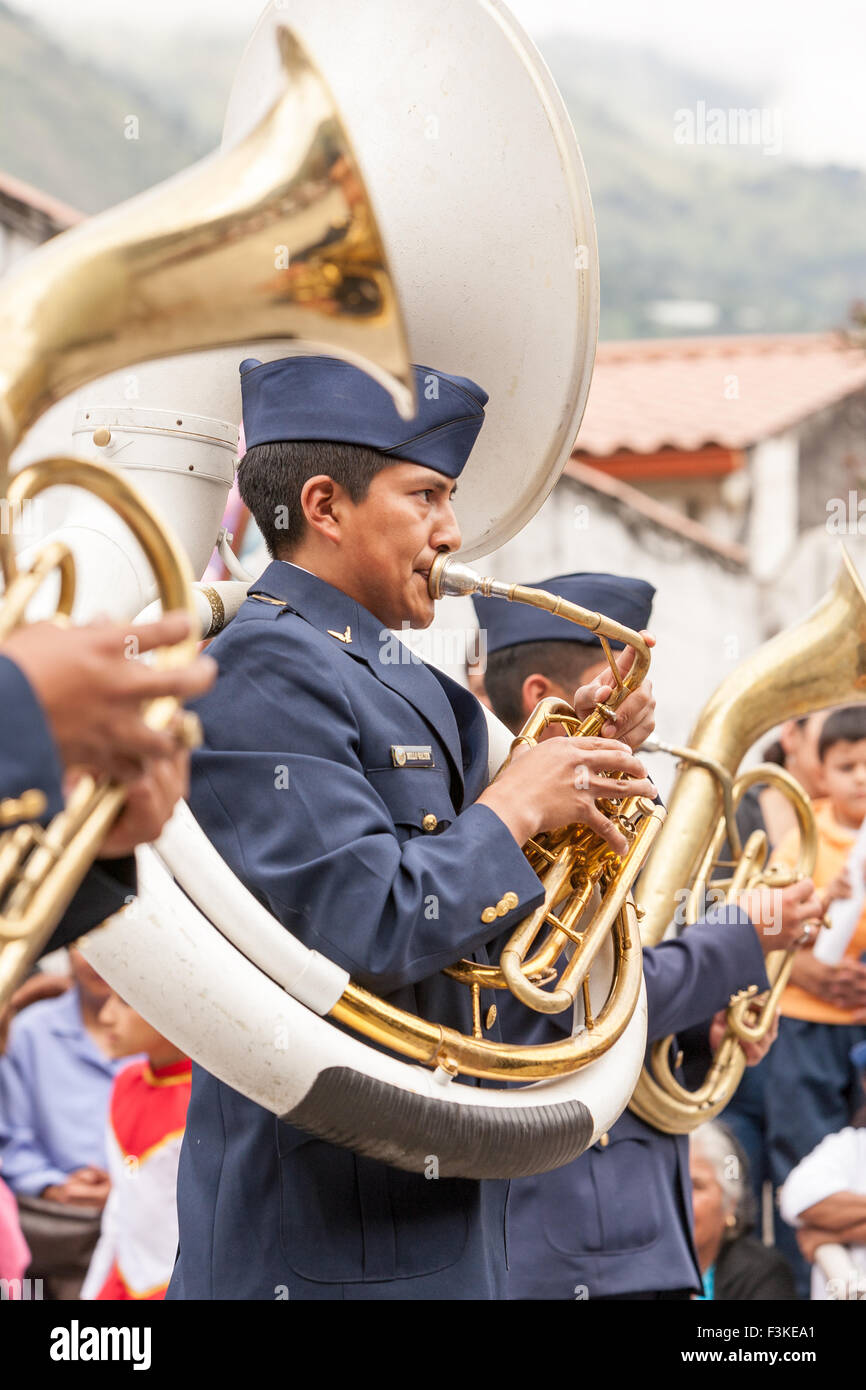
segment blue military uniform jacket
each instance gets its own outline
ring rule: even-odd
[[[45,793],[47,802],[43,823],[63,809],[62,767],[54,740],[39,702],[30,684],[18,666],[6,656],[0,655],[0,708],[2,712],[2,732],[0,736],[0,800],[17,799],[27,790],[38,789]],[[134,858],[130,857],[94,864],[69,906],[59,926],[44,949],[49,951],[72,941],[122,908],[136,888]]]
[[[553,1172],[512,1182],[508,1205],[509,1299],[574,1299],[676,1289],[700,1290],[701,1282],[693,1241],[687,1136],[664,1135],[627,1110],[610,1131],[607,1144],[598,1143],[573,1162]],[[750,983],[767,989],[763,957],[755,930],[743,912],[733,907],[709,911],[706,921],[685,929],[680,937],[643,950],[648,1016],[648,1044],[674,1033],[685,1051],[691,1035],[697,1048],[706,1036],[705,1022],[728,1003],[731,994]],[[532,1041],[550,1041],[555,1025],[539,1016]]]
[[[221,670],[215,688],[197,704],[206,740],[193,759],[191,805],[205,831],[244,883],[298,937],[348,970],[354,979],[413,1011],[471,1032],[469,992],[437,972],[464,954],[485,962],[490,931],[480,914],[511,889],[519,905],[496,923],[504,931],[542,899],[541,885],[509,831],[489,807],[473,804],[487,781],[487,736],[483,710],[466,690],[411,656],[370,613],[344,593],[296,566],[274,561],[253,589],[234,622],[212,645]],[[311,1138],[195,1067],[179,1172],[179,1255],[168,1298],[488,1298],[505,1296],[504,1208],[508,1185],[409,1174]],[[430,751],[399,766],[400,745]]]

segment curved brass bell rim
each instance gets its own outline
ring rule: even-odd
[[[702,1084],[692,1091],[677,1080],[671,1062],[674,1036],[655,1041],[630,1103],[634,1112],[663,1132],[674,1134],[687,1133],[719,1115],[732,1099],[746,1069],[746,1056],[740,1042],[762,1042],[772,1025],[790,976],[797,947],[768,954],[765,964],[771,990],[758,997],[755,988],[742,991],[729,1005],[725,1031]],[[729,804],[733,819],[744,793],[754,785],[773,785],[790,801],[796,817],[799,834],[797,862],[793,869],[767,865],[768,849],[766,832],[756,829],[745,844],[734,851],[733,873],[727,878],[710,879],[723,843],[728,836],[728,820],[722,818],[708,847],[686,907],[686,925],[697,922],[706,890],[723,895],[727,904],[739,894],[752,889],[780,889],[813,873],[817,852],[817,829],[810,802],[800,784],[785,769],[773,764],[764,764],[749,769],[732,782]],[[677,749],[678,755],[688,759],[689,750]]]
[[[619,1039],[634,1013],[642,982],[642,961],[635,906],[628,890],[647,856],[665,815],[662,808],[642,798],[627,798],[620,804],[603,802],[631,843],[622,860],[595,834],[579,824],[533,838],[523,849],[545,886],[545,902],[513,930],[496,967],[463,960],[444,972],[472,990],[474,1027],[472,1037],[401,1011],[355,985],[350,985],[329,1015],[376,1043],[440,1070],[444,1076],[464,1075],[499,1081],[531,1081],[569,1074],[597,1059]],[[611,663],[615,688],[609,702],[580,721],[567,701],[541,700],[513,744],[503,769],[519,744],[534,744],[549,724],[563,725],[567,736],[598,734],[611,713],[644,678],[650,654],[640,634],[544,591],[485,579],[444,553],[435,559],[427,585],[432,597],[478,589],[553,612],[597,632]],[[584,1028],[569,1039],[538,1046],[499,1043],[483,1039],[480,1015],[481,988],[509,989],[534,1011],[554,1013],[573,1007],[579,993],[583,996]],[[613,945],[612,983],[597,1017],[593,1013],[589,987],[591,967],[609,934]],[[634,663],[624,679],[619,673],[607,640],[620,640],[635,648]],[[582,920],[597,888],[602,891],[602,903],[586,922]],[[546,924],[550,928],[542,945],[534,949],[534,942]],[[558,979],[555,963],[567,957]],[[556,989],[544,989],[556,978]]]
[[[778,723],[835,705],[866,700],[866,592],[843,546],[841,572],[832,588],[801,623],[777,635],[739,666],[718,688],[699,717],[688,749],[657,745],[683,760],[669,805],[666,827],[649,858],[640,884],[642,943],[658,945],[675,913],[677,886],[693,884],[687,915],[692,921],[723,839],[727,837],[734,859],[732,875],[713,887],[724,887],[728,895],[756,886],[778,887],[813,872],[817,843],[813,811],[804,790],[785,770],[773,765],[752,768],[734,779],[735,769],[757,738]],[[690,1092],[677,1081],[671,1066],[671,1039],[655,1043],[629,1106],[643,1120],[666,1134],[686,1133],[719,1114],[732,1097],[742,1077],[746,1059],[740,1042],[765,1038],[790,975],[795,951],[769,953],[765,963],[772,988],[761,1005],[750,990],[730,1003],[724,1037],[701,1086]],[[765,868],[766,836],[756,831],[743,848],[734,819],[736,803],[745,790],[759,782],[775,785],[792,803],[801,837],[795,871]]]
[[[276,34],[287,87],[246,139],[160,185],[67,231],[30,254],[0,285],[0,480],[11,452],[36,419],[55,402],[96,378],[149,359],[271,339],[296,340],[295,349],[334,354],[368,372],[390,393],[399,412],[409,418],[415,411],[415,393],[407,336],[383,241],[352,145],[327,84],[293,32],[282,27]]]
[[[7,1001],[33,961],[38,957],[85,876],[126,797],[126,789],[86,775],[77,781],[63,809],[44,830],[36,824],[22,824],[0,836],[0,1003]],[[128,481],[101,465],[66,457],[51,457],[20,471],[8,488],[13,517],[23,504],[54,485],[78,486],[98,496],[124,520],[151,563],[164,610],[184,610],[190,615],[190,636],[153,654],[154,664],[163,668],[190,663],[196,654],[195,615],[188,561],[178,544]],[[75,588],[73,555],[63,546],[55,543],[38,552],[28,570],[15,570],[0,607],[0,642],[23,620],[29,602],[53,569],[60,570],[60,588],[55,621],[66,624],[72,611]],[[155,729],[164,729],[178,717],[178,701],[167,696],[148,703],[142,717]],[[197,716],[185,711],[179,734],[181,741],[192,748],[201,740]]]

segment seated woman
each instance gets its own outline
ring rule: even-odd
[[[796,1299],[793,1275],[784,1257],[776,1250],[765,1246],[752,1234],[753,1208],[744,1154],[730,1133],[718,1122],[710,1122],[699,1127],[690,1135],[690,1170],[693,1192],[694,1237],[704,1288],[703,1298],[718,1301]]]

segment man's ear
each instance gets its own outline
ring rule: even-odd
[[[538,701],[549,696],[555,696],[561,698],[571,698],[563,694],[560,686],[540,673],[533,673],[525,678],[521,688],[521,700],[524,720],[531,714]]]
[[[305,520],[309,528],[329,541],[336,543],[340,538],[340,516],[343,502],[346,496],[344,489],[328,475],[315,475],[305,481],[300,494],[300,503]]]

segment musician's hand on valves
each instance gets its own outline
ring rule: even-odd
[[[656,791],[643,766],[626,743],[599,737],[547,739],[533,747],[517,747],[509,764],[477,800],[498,814],[521,846],[535,833],[579,822],[597,832],[617,854],[624,855],[629,843],[615,825],[595,804],[597,799],[619,800],[634,796],[654,797]],[[606,774],[624,774],[624,780],[613,783]]]
[[[804,878],[783,888],[775,887],[764,887],[747,890],[736,897],[736,903],[750,917],[765,955],[777,950],[785,950],[813,943],[824,911],[822,899],[811,880]]]
[[[600,733],[606,738],[613,738],[625,742],[633,750],[639,748],[652,733],[655,727],[655,700],[650,681],[644,680],[637,690],[628,695],[616,711],[611,722],[604,725]],[[596,704],[607,702],[615,688],[609,667],[590,683],[577,689],[572,702],[581,720],[591,713]],[[634,661],[634,649],[627,647],[616,655],[616,663],[622,677],[626,675]],[[655,645],[655,638],[645,630],[640,634],[650,649]],[[651,795],[655,797],[655,787]]]
[[[151,623],[138,625],[98,622],[82,627],[65,628],[46,622],[19,627],[5,640],[0,651],[19,666],[39,698],[66,766],[84,765],[123,783],[140,778],[151,759],[172,758],[179,744],[176,731],[151,729],[142,718],[142,702],[169,695],[186,702],[203,694],[214,684],[217,667],[210,657],[200,657],[186,665],[163,669],[130,659],[158,647],[175,645],[189,634],[189,617],[178,611]]]
[[[779,1025],[779,1013],[777,1010],[770,1026],[760,1041],[740,1041],[744,1053],[747,1067],[755,1066],[762,1060],[777,1037]],[[709,1046],[715,1056],[724,1036],[727,1026],[727,1011],[723,1009],[714,1015],[709,1030]],[[759,995],[752,1002],[756,1008],[760,1006],[767,995]]]
[[[149,843],[158,838],[179,799],[186,797],[189,789],[189,752],[185,749],[179,749],[169,758],[154,760],[138,780],[129,784],[125,803],[117,819],[100,847],[99,857],[104,859],[121,858],[131,853],[137,844]]]

